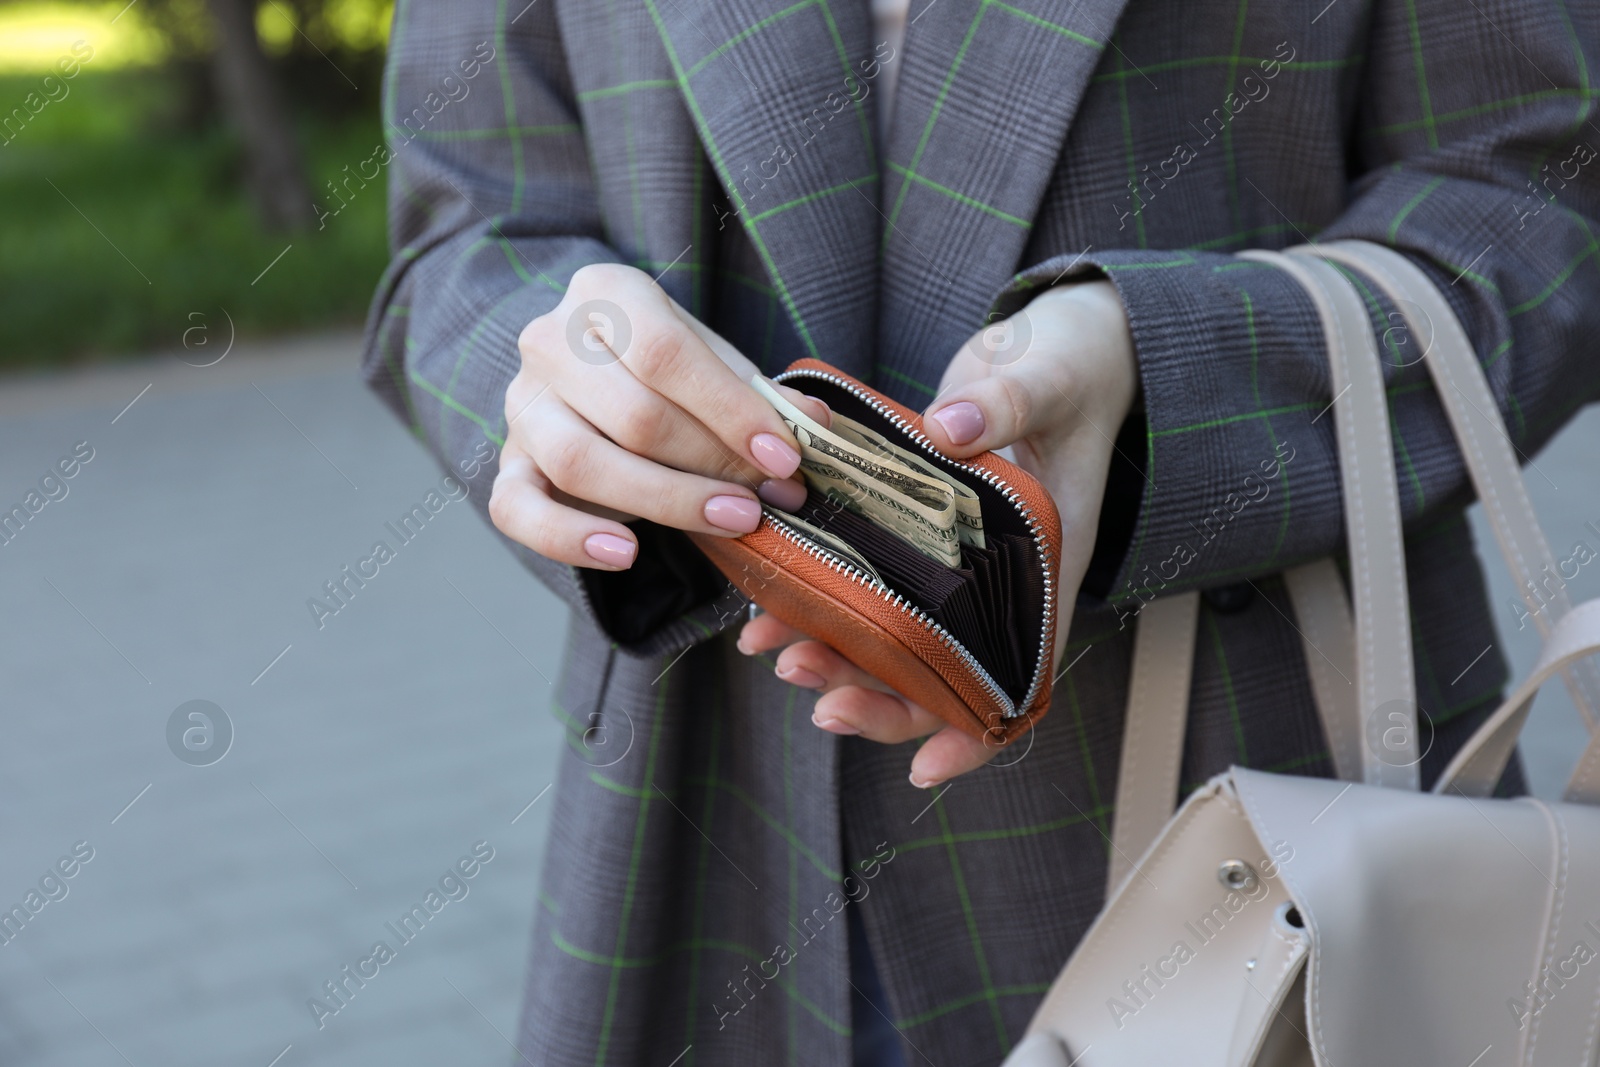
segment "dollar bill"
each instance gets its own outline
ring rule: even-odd
[[[885,458],[822,427],[780,394],[770,382],[756,375],[751,384],[777,410],[801,446],[801,469],[809,488],[899,536],[927,556],[953,568],[960,565],[960,540],[957,530],[955,495],[950,486],[937,478],[928,477],[895,460]]]
[[[958,537],[962,544],[980,548],[986,547],[980,503],[976,494],[971,488],[941,469],[928,459],[894,443],[882,435],[847,417],[834,413],[830,427],[832,431],[845,439],[881,456],[897,459],[913,469],[948,484],[954,492]]]
[[[873,566],[858,552],[844,540],[829,532],[820,528],[797,516],[764,503],[763,510],[773,517],[792,527],[820,545],[843,557],[854,566],[868,573],[880,584],[886,584]]]

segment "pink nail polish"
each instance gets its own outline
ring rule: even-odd
[[[939,780],[919,781],[914,773],[909,776],[909,780],[912,785],[919,789],[927,789],[941,784]]]
[[[858,736],[861,731],[837,718],[827,718],[819,719],[813,717],[814,724],[825,731],[844,736]]]
[[[720,495],[710,499],[703,508],[707,522],[722,529],[741,534],[752,532],[760,524],[761,512],[759,504],[744,497],[728,495]]]
[[[953,443],[959,445],[964,445],[977,439],[984,432],[986,425],[981,409],[971,402],[963,401],[948,406],[928,416],[939,424]]]
[[[757,486],[757,494],[763,501],[779,509],[793,513],[798,511],[806,502],[808,493],[806,485],[791,479],[768,479]]]
[[[626,568],[632,564],[637,552],[637,545],[630,540],[608,533],[596,533],[587,538],[584,543],[586,553],[597,562],[620,568]]]
[[[751,437],[750,450],[755,463],[775,478],[788,478],[798,469],[801,457],[797,451],[776,435],[769,433],[761,433]]]
[[[798,666],[774,671],[778,677],[784,681],[802,688],[813,689],[818,689],[826,685],[826,679],[812,671]]]

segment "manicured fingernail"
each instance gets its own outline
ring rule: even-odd
[[[954,444],[963,445],[975,440],[984,432],[986,424],[981,410],[974,403],[963,401],[948,406],[928,416],[939,423]]]
[[[919,789],[927,789],[936,786],[940,784],[940,780],[936,779],[928,780],[919,780],[914,772],[909,777],[910,784]]]
[[[837,718],[819,718],[813,716],[813,723],[820,728],[831,733],[844,736],[855,736],[860,734],[859,730]]]
[[[747,656],[754,654],[754,650],[746,646],[744,637],[741,635],[736,642],[736,647],[739,652]]]
[[[753,458],[760,467],[775,478],[788,478],[798,469],[801,457],[797,451],[776,435],[769,433],[760,433],[751,438],[750,449]]]
[[[584,546],[587,554],[597,562],[621,568],[625,568],[631,565],[637,553],[637,545],[630,540],[608,533],[596,533],[585,539]]]
[[[826,683],[826,679],[812,671],[798,666],[785,669],[779,669],[775,672],[779,678],[791,684],[808,689],[817,689],[823,687]]]
[[[768,479],[757,486],[757,494],[765,502],[784,511],[797,512],[806,502],[808,491],[804,483],[789,479]]]
[[[704,514],[708,522],[722,529],[742,534],[752,532],[760,524],[761,512],[759,504],[744,497],[728,495],[720,495],[709,499],[704,508]]]
[[[831,428],[833,413],[831,407],[824,401],[819,398],[805,394],[812,400],[822,408],[824,417],[818,421],[826,427]]]

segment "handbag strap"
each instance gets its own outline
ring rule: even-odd
[[[1553,624],[1572,607],[1538,519],[1492,393],[1467,334],[1446,301],[1423,272],[1403,255],[1373,243],[1351,240],[1294,250],[1343,263],[1368,276],[1398,308],[1414,341],[1424,340],[1424,356],[1438,395],[1461,448],[1468,472],[1498,545],[1540,637],[1548,640]],[[1581,662],[1562,673],[1575,704],[1593,733],[1600,721],[1600,672],[1592,662]]]
[[[1355,671],[1355,637],[1346,590],[1334,561],[1325,558],[1284,571],[1284,578],[1298,625],[1313,697],[1328,743],[1336,778],[1347,781],[1364,781],[1366,754],[1363,725],[1352,678]]]
[[[1456,793],[1467,796],[1490,796],[1511,756],[1537,691],[1547,680],[1574,664],[1600,650],[1600,598],[1578,605],[1555,623],[1534,670],[1478,729],[1445,769],[1433,791],[1437,793]],[[1593,766],[1600,760],[1600,746],[1592,738],[1563,797],[1570,803],[1600,804],[1600,777]]]
[[[1190,592],[1157,599],[1140,610],[1131,665],[1124,736],[1120,757],[1107,884],[1109,898],[1135,870],[1137,858],[1153,842],[1177,805],[1198,618],[1199,593]],[[1343,583],[1332,560],[1323,559],[1287,570],[1284,575],[1297,618],[1315,703],[1328,740],[1336,776],[1343,780],[1362,780],[1365,750],[1355,688],[1349,677],[1354,673],[1354,629]]]
[[[1126,717],[1113,819],[1107,895],[1111,896],[1135,868],[1135,861],[1158,836],[1177,804],[1200,594],[1190,592],[1153,600],[1142,608],[1138,616],[1130,674]]]
[[[1314,697],[1339,777],[1414,790],[1418,788],[1413,672],[1397,487],[1382,378],[1370,322],[1354,287],[1326,263],[1265,252],[1242,254],[1281,268],[1307,288],[1322,321],[1336,398],[1334,407],[1358,624],[1353,625],[1337,569],[1327,559],[1291,569],[1284,575],[1298,620]],[[1153,600],[1140,609],[1132,661],[1112,833],[1108,893],[1115,891],[1131,873],[1176,806],[1194,651],[1199,598],[1193,592]],[[1384,752],[1364,739],[1374,721],[1389,744]],[[1400,716],[1393,726],[1379,714]]]
[[[1534,672],[1477,731],[1447,767],[1435,789],[1482,796],[1491,793],[1511,755],[1538,689],[1551,676],[1559,672],[1591,729],[1591,738],[1568,784],[1564,797],[1571,802],[1600,803],[1600,731],[1594,728],[1600,713],[1600,671],[1588,657],[1600,649],[1600,605],[1593,601],[1572,610],[1563,584],[1552,587],[1538,579],[1558,574],[1480,364],[1459,321],[1425,274],[1404,256],[1368,242],[1344,241],[1295,251],[1347,263],[1372,278],[1399,309],[1414,337],[1427,337],[1425,356],[1441,401],[1462,448],[1468,470],[1503,555],[1546,645]]]
[[[1239,256],[1276,266],[1301,284],[1317,309],[1323,325],[1334,393],[1332,404],[1340,462],[1353,602],[1356,694],[1354,723],[1341,723],[1328,732],[1342,736],[1352,728],[1361,739],[1363,778],[1366,783],[1417,791],[1420,779],[1410,618],[1396,474],[1385,385],[1371,323],[1358,292],[1335,268],[1314,258],[1254,250]],[[1318,707],[1327,721],[1342,709]]]

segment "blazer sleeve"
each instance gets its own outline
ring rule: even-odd
[[[1351,192],[1345,210],[1315,239],[1362,239],[1394,247],[1416,261],[1444,292],[1473,341],[1516,448],[1526,462],[1600,387],[1592,350],[1600,329],[1600,163],[1590,78],[1597,13],[1556,2],[1539,6],[1416,0],[1375,4],[1363,81]],[[1096,554],[1112,602],[1239,582],[1337,552],[1345,540],[1333,417],[1319,417],[1332,401],[1321,327],[1307,295],[1277,269],[1213,252],[1139,250],[1085,255],[1077,271],[1099,269],[1117,285],[1129,316],[1141,376],[1143,441],[1124,433],[1114,476],[1135,485],[1128,523],[1108,516]],[[1471,497],[1464,466],[1427,372],[1393,310],[1358,278],[1383,350],[1403,517],[1410,536],[1453,516]],[[1078,257],[1063,256],[1027,269],[997,301],[995,311],[1010,314]]]
[[[461,478],[484,517],[506,430],[504,392],[521,364],[516,340],[525,324],[558,304],[573,273],[586,264],[627,261],[604,238],[599,207],[552,3],[402,0],[397,7],[383,92],[393,258],[379,285],[368,319],[363,369],[367,382],[449,471]],[[640,552],[632,569],[614,574],[569,567],[501,538],[520,560],[575,610],[628,650],[646,655],[680,648],[716,628],[719,616],[707,606],[726,586],[680,533],[639,522]]]

